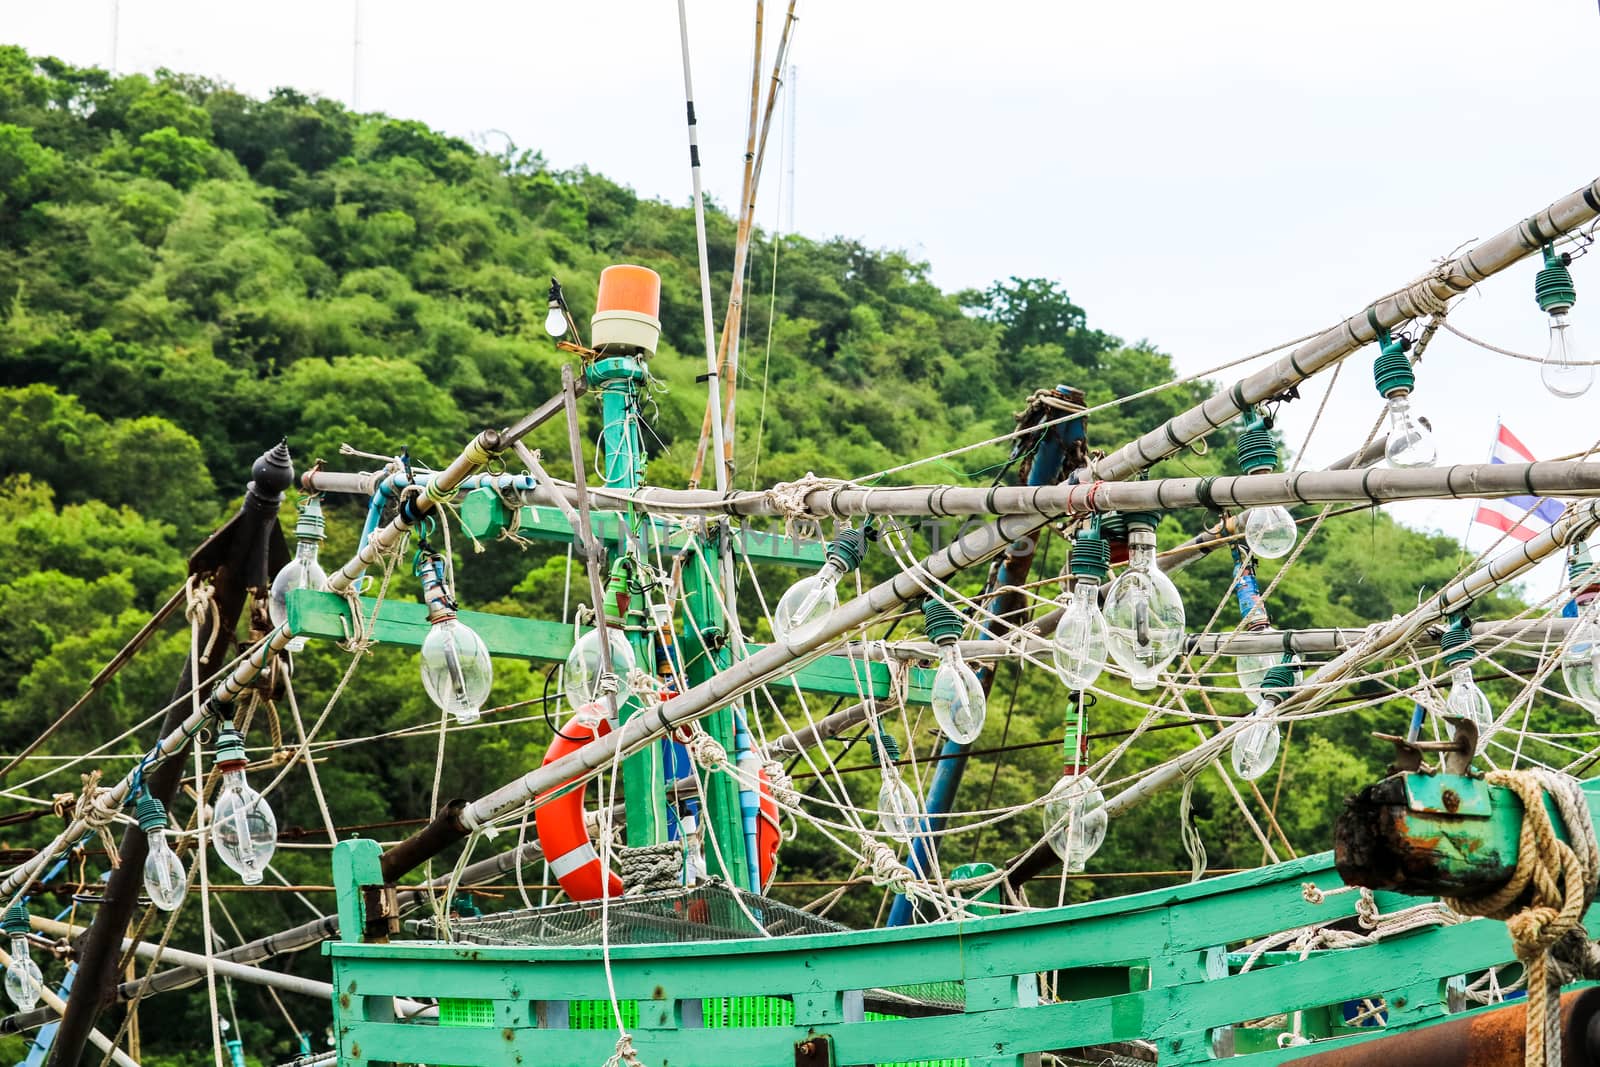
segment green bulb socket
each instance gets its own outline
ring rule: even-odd
[[[1582,588],[1600,581],[1600,571],[1597,571],[1586,543],[1579,542],[1569,554],[1568,565],[1569,585],[1575,589]]]
[[[231,721],[222,725],[217,732],[214,754],[214,760],[216,764],[235,762],[245,762],[247,758],[242,734],[235,728]]]
[[[1159,524],[1161,516],[1160,511],[1129,511],[1121,513],[1128,529],[1141,526],[1153,531]]]
[[[828,544],[826,556],[847,573],[856,569],[864,558],[866,549],[866,533],[859,529],[845,529],[837,534],[834,540]]]
[[[137,819],[141,830],[148,832],[165,828],[167,824],[167,812],[162,802],[156,798],[147,789],[140,794],[136,806]]]
[[[1440,647],[1443,652],[1443,663],[1448,667],[1454,667],[1472,661],[1475,657],[1470,628],[1463,620],[1453,621],[1441,637]]]
[[[1272,692],[1283,692],[1294,688],[1296,684],[1296,670],[1294,665],[1289,663],[1281,663],[1268,668],[1263,677],[1260,688],[1263,693]]]
[[[1114,511],[1101,514],[1098,518],[1098,527],[1100,536],[1108,543],[1126,541],[1127,535],[1127,523],[1124,515],[1119,512]]]
[[[18,902],[5,911],[4,918],[0,920],[0,927],[10,936],[24,936],[28,934],[30,929],[30,917],[29,912],[25,904]]]
[[[1068,573],[1074,578],[1089,578],[1103,584],[1108,576],[1111,552],[1110,544],[1093,528],[1077,535],[1072,541],[1068,564]]]
[[[900,759],[901,750],[897,740],[892,735],[882,731],[876,731],[873,736],[875,744],[883,759],[887,762],[894,762]]]
[[[1415,375],[1406,353],[1407,343],[1403,338],[1393,338],[1387,329],[1379,332],[1380,353],[1373,365],[1374,381],[1379,395],[1387,399],[1395,393],[1410,392],[1415,386]]]
[[[296,541],[324,541],[326,525],[319,498],[311,495],[299,505],[295,533]]]
[[[959,613],[941,600],[930,596],[924,602],[922,607],[925,623],[925,631],[930,640],[941,646],[958,641],[965,627],[965,621]]]
[[[1535,297],[1540,308],[1549,314],[1565,313],[1575,304],[1576,298],[1575,286],[1564,255],[1555,252],[1552,245],[1544,245],[1544,267],[1537,274],[1535,282]]]
[[[1263,419],[1257,414],[1252,414],[1236,437],[1235,446],[1238,465],[1243,473],[1252,474],[1265,470],[1275,469],[1279,461],[1277,447]]]

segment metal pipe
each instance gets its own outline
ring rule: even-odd
[[[1409,1067],[1521,1067],[1525,1062],[1526,999],[1520,999],[1496,1008],[1468,1013],[1461,1017],[1316,1053],[1316,1043],[1303,1047],[1306,1054],[1293,1060],[1304,1067],[1391,1067],[1400,1063]],[[1566,1065],[1600,1065],[1600,989],[1589,988],[1564,994],[1560,1000],[1561,1061]]]

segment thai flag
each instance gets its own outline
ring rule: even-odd
[[[1472,522],[1489,526],[1521,541],[1529,541],[1549,527],[1564,512],[1564,506],[1554,500],[1526,495],[1517,495],[1498,499],[1478,501]],[[1504,426],[1500,424],[1491,453],[1490,463],[1531,463],[1536,461],[1530,450]]]

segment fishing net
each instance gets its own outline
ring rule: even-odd
[[[580,901],[450,921],[447,938],[441,935],[432,919],[407,924],[422,937],[477,944],[507,946],[580,946],[601,944],[602,923],[606,922],[609,943],[616,945],[674,944],[686,942],[827,933],[847,930],[842,925],[756,894],[742,892],[725,883],[712,882],[615,898],[603,909],[600,901]]]

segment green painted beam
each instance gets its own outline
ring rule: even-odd
[[[961,922],[787,938],[682,944],[611,946],[609,972],[621,1000],[683,1004],[710,997],[765,995],[795,999],[795,1023],[704,1033],[688,1028],[637,1028],[633,1041],[644,1063],[716,1062],[789,1067],[797,1040],[816,1033],[832,1039],[839,1063],[879,1063],[964,1057],[974,1064],[1019,1064],[1028,1052],[1141,1037],[1158,1043],[1164,1065],[1206,1062],[1214,1029],[1281,1012],[1311,1010],[1365,996],[1407,997],[1405,1029],[1443,1018],[1446,979],[1514,959],[1504,924],[1485,920],[1410,932],[1357,948],[1279,962],[1242,974],[1204,963],[1223,959],[1216,946],[1354,914],[1355,894],[1335,895],[1314,906],[1300,892],[1305,881],[1329,890],[1339,885],[1329,853],[1206,882],[1075,906]],[[616,1033],[517,1025],[517,1005],[610,999],[599,946],[518,948],[427,943],[335,944],[327,946],[339,990],[353,994],[351,1008],[335,1008],[341,1055],[488,1067],[520,1061],[559,1067],[597,1062],[610,1056]],[[842,1012],[810,1008],[846,1003],[845,993],[909,982],[966,982],[967,1008],[952,1015],[904,1020],[851,1020]],[[386,998],[447,989],[455,996],[492,1001],[498,1014],[495,1028],[443,1032],[384,1021]],[[1084,981],[1077,1000],[1035,1004],[1025,981],[1039,971],[1091,972],[1131,960],[1144,960],[1150,976],[1148,988],[1107,987],[1100,996]],[[1237,1058],[1239,1064],[1262,1067],[1288,1058],[1273,1049]]]
[[[463,529],[476,540],[493,540],[510,528],[520,538],[556,544],[572,544],[575,529],[558,508],[538,505],[508,506],[493,488],[481,487],[463,496],[459,510]],[[825,543],[819,540],[795,538],[751,528],[739,528],[733,532],[736,554],[756,564],[775,564],[799,567],[820,567],[825,559]],[[596,535],[613,548],[632,535],[619,512],[592,511],[591,526]],[[675,551],[687,544],[693,534],[670,522],[656,520],[652,528],[664,550]]]
[[[494,657],[563,663],[572,647],[572,625],[463,610],[459,619],[479,634]],[[891,698],[889,665],[879,662],[864,664],[845,656],[830,655],[804,665],[792,676],[803,691],[813,694],[854,698],[863,690],[877,700]],[[352,634],[349,603],[337,594],[307,590],[292,591],[288,600],[288,623],[295,634],[315,638],[344,640]],[[391,597],[383,602],[373,618],[373,599],[362,597],[363,618],[373,619],[370,636],[381,644],[419,648],[430,628],[423,604]],[[934,671],[912,667],[908,700],[915,704],[927,704]],[[765,646],[751,645],[753,651]]]

